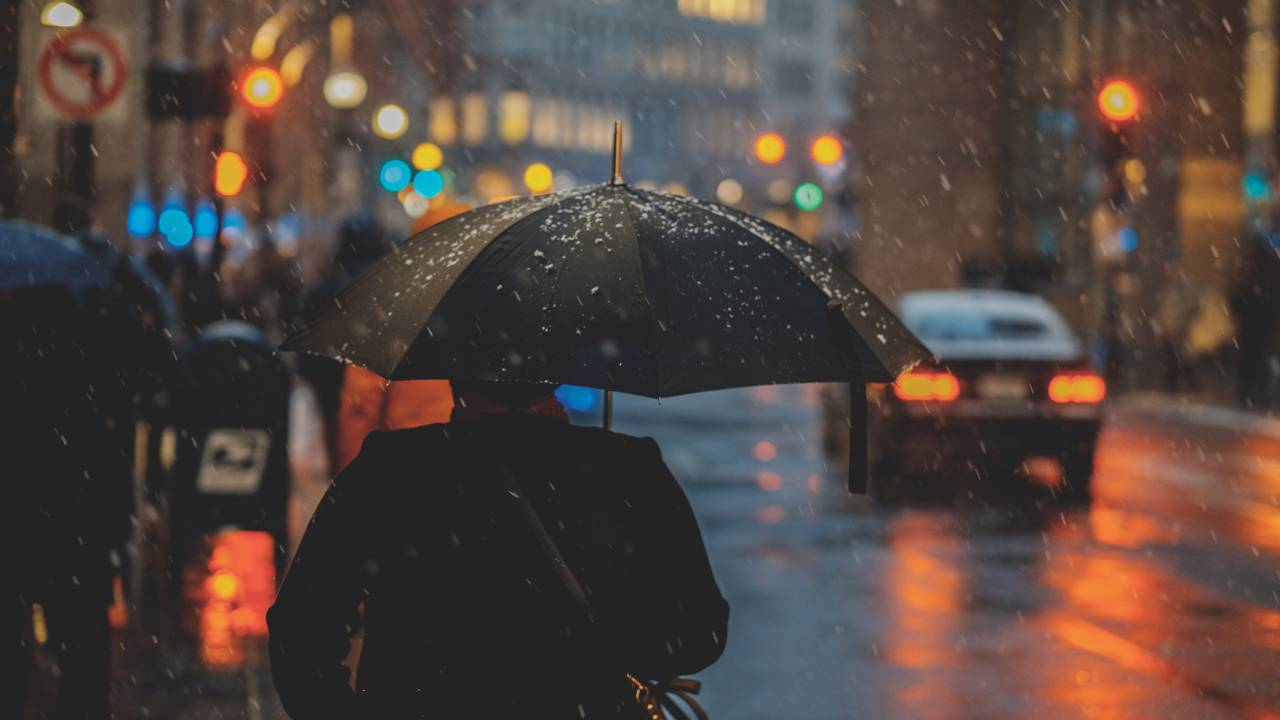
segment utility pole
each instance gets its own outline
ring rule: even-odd
[[[19,66],[18,48],[20,0],[0,0],[0,217],[14,217],[17,213],[17,166],[14,144],[17,133],[17,90]]]

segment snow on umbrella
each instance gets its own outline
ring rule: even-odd
[[[615,133],[615,175],[608,184],[486,206],[447,220],[407,240],[353,281],[321,317],[286,340],[281,349],[314,352],[367,367],[389,379],[456,379],[563,383],[657,397],[752,385],[833,381],[886,382],[930,354],[885,305],[860,282],[803,240],[763,220],[715,203],[634,188],[622,183],[616,168],[620,144]],[[855,392],[854,424],[865,430],[865,394]],[[865,456],[865,440],[854,443],[855,454]]]

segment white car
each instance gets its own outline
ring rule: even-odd
[[[1105,380],[1088,367],[1082,346],[1061,316],[1041,297],[1007,291],[966,289],[923,291],[904,295],[898,302],[899,315],[936,356],[936,363],[903,374],[895,383],[873,392],[870,407],[873,497],[883,500],[950,498],[961,492],[1032,493],[1047,488],[1055,495],[1068,501],[1088,501],[1095,446],[1106,389]]]

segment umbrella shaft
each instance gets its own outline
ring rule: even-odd
[[[612,422],[613,394],[611,390],[605,390],[603,401],[603,428],[607,431],[611,430]]]

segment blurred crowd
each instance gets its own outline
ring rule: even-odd
[[[293,386],[302,379],[318,411],[326,454],[323,471],[334,474],[355,457],[369,432],[446,421],[453,405],[447,381],[391,383],[365,370],[317,357],[282,358],[274,349],[289,332],[322,314],[345,283],[394,247],[389,233],[369,214],[354,214],[338,222],[319,268],[304,274],[296,253],[282,252],[268,228],[222,235],[225,241],[176,249],[159,243],[141,254],[122,253],[79,216],[58,217],[56,237],[110,271],[107,283],[0,288],[0,317],[5,343],[5,455],[18,470],[10,527],[23,542],[10,544],[17,576],[13,621],[20,673],[12,715],[67,717],[108,717],[111,633],[128,625],[165,638],[199,635],[208,618],[190,618],[190,567],[209,537],[230,526],[271,536],[276,578],[285,565],[291,480],[287,450]],[[48,233],[47,229],[16,225],[0,231]],[[263,606],[246,622],[261,626]]]

